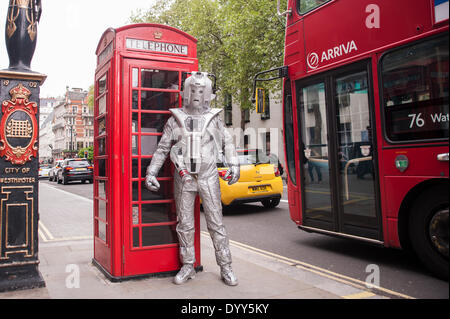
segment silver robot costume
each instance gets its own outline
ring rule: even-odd
[[[172,116],[166,123],[161,140],[150,164],[147,169],[146,184],[147,188],[152,191],[156,191],[160,188],[156,177],[170,152],[170,157],[178,173],[174,178],[174,189],[178,221],[176,228],[180,244],[180,255],[183,266],[173,282],[180,285],[195,276],[194,264],[195,260],[194,235],[194,210],[195,198],[199,193],[203,206],[208,229],[214,245],[216,260],[221,269],[221,277],[227,285],[237,285],[237,280],[231,268],[231,256],[228,237],[222,222],[222,209],[219,177],[216,163],[219,156],[223,158],[229,169],[224,179],[230,178],[229,185],[234,184],[239,180],[240,174],[239,160],[234,146],[232,137],[225,128],[218,114],[223,110],[210,108],[210,102],[215,97],[212,91],[211,81],[208,77],[207,73],[193,72],[191,77],[187,78],[184,85],[182,109],[171,109]]]

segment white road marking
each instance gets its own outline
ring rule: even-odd
[[[299,268],[336,281],[349,285],[362,290],[368,293],[373,293],[372,290],[368,289],[366,285],[366,282],[330,271],[326,269],[310,264],[304,262],[279,255],[251,246],[238,242],[230,240],[230,245],[249,251],[253,252],[264,257],[279,261],[286,264]],[[374,291],[380,291],[390,295],[406,299],[414,299],[416,298],[406,295],[381,287],[376,287]],[[202,230],[201,234],[206,237],[209,237],[209,233]]]

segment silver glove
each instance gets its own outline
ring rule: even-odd
[[[238,166],[232,165],[234,166],[230,166],[230,167],[227,171],[224,177],[224,180],[227,180],[231,175],[231,178],[229,182],[228,181],[228,185],[232,185],[238,182],[238,181],[240,177],[240,166]]]
[[[160,185],[155,176],[150,174],[147,174],[145,181],[145,184],[147,188],[151,191],[156,192],[160,189]]]

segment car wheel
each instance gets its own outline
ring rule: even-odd
[[[62,181],[61,180],[58,175],[57,177],[57,183],[60,184],[61,184]]]
[[[232,205],[225,205],[222,201],[222,213],[225,214],[230,212]]]
[[[279,205],[280,201],[280,199],[278,198],[276,199],[262,200],[261,202],[265,208],[274,208]]]
[[[424,265],[435,274],[439,277],[448,280],[449,276],[449,204],[448,189],[444,187],[435,187],[427,190],[417,197],[413,204],[410,214],[409,221],[409,234],[412,246],[415,252]]]
[[[62,181],[65,186],[66,184],[67,186],[68,182],[66,177],[63,177],[63,181]]]

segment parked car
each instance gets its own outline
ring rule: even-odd
[[[230,185],[223,179],[228,169],[221,163],[218,164],[218,168],[220,179],[221,197],[222,203],[225,207],[230,205],[254,202],[261,202],[265,208],[274,208],[279,204],[283,193],[283,184],[280,171],[282,168],[276,156],[271,153],[268,157],[260,150],[238,150],[238,154],[240,162],[240,179],[236,184]]]
[[[57,174],[60,167],[63,162],[63,160],[60,160],[56,161],[54,166],[50,169],[49,174],[49,181],[56,182],[57,180]]]
[[[86,159],[82,159],[76,158],[78,159],[65,159],[58,171],[57,176],[57,180],[58,184],[63,183],[65,186],[68,182],[78,180],[82,182],[88,181],[89,183],[93,183],[93,167],[90,162]]]
[[[49,165],[41,165],[39,168],[38,176],[40,180],[42,178],[47,178],[49,177],[49,173],[51,169],[51,166]]]

